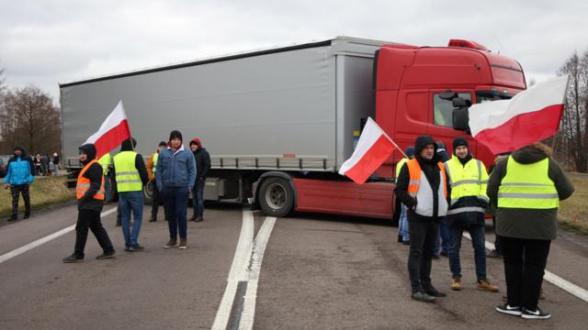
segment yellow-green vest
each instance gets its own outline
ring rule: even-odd
[[[507,162],[506,176],[503,178],[498,191],[498,208],[505,208],[542,209],[551,209],[559,207],[559,197],[554,183],[549,177],[549,157],[543,160],[532,164],[520,164],[510,155]]]
[[[108,175],[109,171],[109,168],[112,163],[112,158],[110,154],[111,153],[105,153],[99,160],[99,162],[103,169],[103,173],[104,175]]]
[[[156,172],[157,164],[159,153],[155,152],[157,153],[154,153],[153,158],[153,162],[152,171],[154,175]]]
[[[449,180],[451,188],[451,205],[457,203],[460,198],[473,196],[483,200],[489,203],[489,199],[486,193],[488,180],[488,176],[484,164],[480,161],[473,158],[463,165],[457,156],[453,156],[450,160],[445,163],[446,170],[449,175]]]
[[[125,192],[142,191],[142,182],[140,178],[139,173],[135,166],[136,159],[137,153],[132,151],[124,151],[117,154],[114,158],[114,165],[116,173],[116,177],[117,187],[118,192]]]
[[[407,158],[403,158],[397,163],[396,168],[396,179],[397,181],[400,174],[401,169],[403,166],[408,160]]]

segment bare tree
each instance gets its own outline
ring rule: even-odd
[[[25,147],[28,152],[47,154],[60,150],[61,145],[60,136],[60,130],[59,113],[58,108],[54,106],[52,98],[46,93],[34,86],[30,86],[23,88],[5,92],[3,107],[4,111],[0,116],[0,122],[3,138],[7,144],[12,146],[19,145]]]
[[[581,57],[578,56],[577,52],[571,55],[563,66],[559,70],[558,74],[567,74],[571,77],[566,98],[565,110],[562,120],[561,131],[563,139],[562,145],[566,153],[566,160],[563,162],[572,163],[578,172],[588,172],[588,118],[587,114],[588,104],[588,51]]]

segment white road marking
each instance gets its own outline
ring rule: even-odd
[[[229,320],[233,303],[237,289],[238,282],[241,280],[246,280],[245,275],[246,275],[245,271],[251,252],[254,230],[253,212],[247,210],[243,210],[243,220],[239,239],[232,264],[227,281],[227,285],[213,324],[211,330],[225,330]]]
[[[7,253],[0,256],[0,264],[15,257],[35,248],[40,246],[50,241],[66,234],[75,229],[75,224],[37,240],[19,248],[13,250]],[[101,217],[107,216],[115,212],[117,208],[116,207],[109,210],[101,213]]]
[[[544,280],[545,280],[551,283],[588,303],[588,290],[584,289],[546,270],[545,271]],[[485,245],[486,249],[491,250],[495,250],[495,246],[492,242],[485,241]],[[470,240],[472,239],[469,233],[464,233],[463,236]]]
[[[258,284],[262,261],[269,238],[277,219],[273,217],[267,217],[255,239],[252,250],[251,263],[248,269],[249,276],[249,280],[246,293],[244,297],[244,305],[240,320],[239,327],[240,330],[248,330],[253,329]]]

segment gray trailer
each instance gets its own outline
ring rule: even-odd
[[[77,166],[77,148],[95,131],[120,100],[124,103],[132,135],[138,142],[137,151],[146,157],[155,150],[159,141],[167,141],[171,130],[182,131],[186,147],[191,138],[199,137],[212,156],[212,172],[205,185],[205,198],[209,200],[228,200],[244,202],[251,198],[268,199],[259,202],[266,213],[279,216],[287,214],[296,203],[296,195],[288,179],[298,176],[340,180],[337,171],[343,162],[351,155],[363,120],[374,115],[372,80],[374,52],[385,42],[345,37],[338,37],[331,40],[215,58],[140,71],[60,84],[64,155],[70,170]],[[258,191],[265,186],[261,182],[269,178],[281,178],[280,184],[263,188],[271,191]]]

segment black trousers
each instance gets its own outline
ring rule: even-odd
[[[439,228],[439,224],[434,222],[410,221],[409,217],[410,250],[408,260],[408,269],[412,292],[413,293],[426,291],[432,287],[430,275],[432,266],[432,261],[434,250]]]
[[[112,243],[108,235],[101,222],[100,213],[99,211],[89,210],[79,210],[77,223],[76,226],[76,239],[74,252],[78,258],[84,258],[84,251],[87,240],[88,230],[91,230],[102,248],[104,253],[112,253],[114,250]]]
[[[17,216],[18,212],[19,195],[22,194],[24,200],[25,210],[26,215],[30,214],[30,200],[29,187],[28,183],[23,185],[11,185],[12,203],[12,216],[15,217]]]
[[[158,187],[157,186],[154,180],[153,185],[153,192],[151,214],[152,218],[156,219],[158,211],[159,206],[161,203],[161,198]]]
[[[551,240],[543,240],[521,239],[502,236],[500,238],[502,252],[504,260],[505,277],[507,286],[507,301],[510,306],[517,307],[523,307],[532,310],[537,308],[543,278],[551,243]]]

